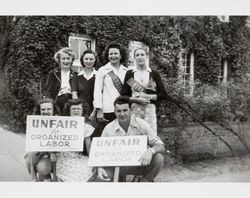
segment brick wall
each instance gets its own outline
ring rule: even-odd
[[[163,125],[159,125],[159,135],[163,140],[168,148],[177,155],[184,156],[200,155],[205,154],[215,157],[223,156],[227,156],[231,155],[231,153],[227,146],[202,126],[197,124],[191,124],[180,126],[172,126],[161,124]],[[238,138],[229,131],[225,129],[220,126],[213,123],[205,123],[205,124],[224,139],[233,149],[237,155],[247,153],[247,151]],[[233,122],[229,124],[237,134],[239,134],[249,147],[250,149],[250,122]]]

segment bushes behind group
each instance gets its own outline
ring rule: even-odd
[[[195,80],[212,87],[217,84],[218,68],[221,64],[222,60],[229,59],[232,69],[229,75],[235,79],[241,79],[245,74],[249,60],[249,29],[245,25],[247,17],[241,16],[230,17],[230,23],[221,23],[216,16],[183,17],[157,16],[16,16],[11,22],[11,30],[8,36],[8,40],[1,51],[1,68],[5,71],[7,88],[1,95],[0,101],[1,105],[1,112],[12,129],[18,132],[25,132],[25,125],[26,115],[31,113],[35,103],[42,93],[44,83],[49,71],[58,66],[53,59],[54,53],[59,49],[68,45],[68,37],[72,34],[86,34],[96,39],[96,50],[100,60],[99,67],[106,63],[102,58],[102,53],[106,44],[114,40],[128,47],[129,41],[141,41],[149,45],[150,49],[150,65],[160,72],[167,89],[168,94],[180,93],[177,101],[170,98],[162,105],[158,112],[159,119],[168,117],[170,124],[184,120],[192,121],[192,119],[186,119],[187,115],[180,110],[174,103],[186,104],[187,98],[182,94],[182,90],[178,84],[178,64],[180,49],[187,48],[195,54]]]

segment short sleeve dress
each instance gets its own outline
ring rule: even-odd
[[[57,154],[56,173],[57,177],[59,181],[68,182],[87,182],[87,181],[92,174],[92,168],[88,166],[88,156],[83,154],[82,152],[61,152]],[[91,125],[87,124],[85,124],[84,138],[85,137],[90,137],[94,130],[94,129]]]

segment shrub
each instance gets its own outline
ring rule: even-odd
[[[17,16],[10,35],[9,36],[9,51],[2,57],[6,59],[5,67],[7,79],[7,85],[8,91],[6,97],[11,105],[6,107],[6,111],[9,111],[13,119],[11,123],[16,131],[24,131],[26,115],[30,113],[34,105],[35,100],[40,93],[39,86],[41,80],[47,77],[49,71],[57,66],[53,58],[54,53],[59,49],[68,45],[68,38],[71,33],[82,34],[87,34],[97,39],[96,50],[99,56],[100,62],[99,66],[103,65],[104,61],[101,56],[105,46],[112,41],[118,41],[127,47],[130,40],[142,41],[148,44],[152,49],[152,57],[151,64],[156,68],[161,67],[158,60],[162,50],[167,51],[168,55],[167,58],[176,60],[178,52],[178,43],[180,42],[174,26],[169,26],[171,33],[167,32],[163,29],[158,29],[158,22],[161,21],[161,17],[153,17],[152,24],[147,16],[66,16]],[[169,43],[162,43],[161,40],[172,41]],[[171,17],[166,17],[164,23],[171,19]],[[174,51],[169,52],[168,49],[176,49]],[[171,44],[176,47],[168,47]],[[172,67],[175,67],[171,60]],[[167,68],[168,64],[163,66]]]

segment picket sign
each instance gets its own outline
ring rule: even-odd
[[[49,116],[27,115],[26,139],[26,152],[39,151],[49,151],[53,152],[58,151],[83,151],[84,129],[84,117],[57,116]]]
[[[84,129],[84,117],[55,116],[49,116],[27,115],[26,142],[26,152],[37,151],[42,151],[42,152],[46,151],[50,152],[59,151],[83,151]],[[52,166],[53,182],[57,182],[56,171],[56,162],[52,162]]]
[[[142,155],[147,149],[147,138],[146,134],[141,136],[125,136],[103,137],[93,138],[89,157],[88,166],[97,167],[115,167],[114,174],[114,182],[118,182],[119,176],[120,167],[125,166],[141,166],[140,159]]]

